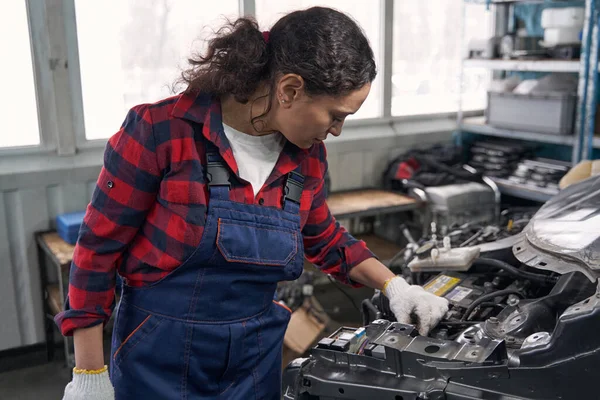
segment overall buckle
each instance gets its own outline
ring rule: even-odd
[[[292,171],[288,175],[284,191],[284,202],[288,199],[300,205],[300,200],[303,189],[304,183],[304,177],[302,174]]]
[[[207,162],[207,178],[209,187],[214,186],[226,186],[231,187],[231,183],[229,181],[230,173],[223,161],[219,159],[213,159],[212,161],[210,156]]]

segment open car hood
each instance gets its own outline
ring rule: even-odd
[[[556,196],[547,202],[536,214],[524,230],[519,241],[513,246],[513,252],[518,260],[529,266],[553,271],[562,274],[573,271],[580,271],[594,281],[600,277],[600,176],[596,176],[570,186],[563,190]]]

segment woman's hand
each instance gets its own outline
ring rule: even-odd
[[[108,369],[104,364],[103,345],[103,328],[101,324],[88,328],[75,330],[73,334],[75,351],[76,367],[73,371],[73,380],[66,386],[63,400],[114,400],[115,396],[113,387],[109,378]]]
[[[63,400],[114,400],[115,398],[114,389],[110,381],[107,368],[106,366],[100,370],[93,371],[73,369],[73,380],[66,386]]]
[[[415,285],[410,285],[401,277],[398,276],[391,279],[384,289],[384,294],[390,299],[390,307],[398,322],[406,324],[411,324],[416,325],[421,335],[426,336],[432,328],[436,326],[448,311],[448,301],[424,290],[421,286]]]

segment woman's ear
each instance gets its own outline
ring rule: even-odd
[[[302,77],[296,74],[286,74],[280,79],[276,89],[277,96],[277,100],[281,106],[286,107],[291,107],[292,103],[301,99],[304,95],[304,87],[305,89],[304,81]]]

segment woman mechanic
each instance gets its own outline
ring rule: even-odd
[[[67,400],[136,399],[279,399],[282,341],[290,316],[289,310],[273,300],[277,282],[297,279],[303,270],[304,256],[321,270],[350,285],[383,289],[399,322],[416,323],[423,335],[447,312],[447,302],[394,275],[359,241],[337,224],[327,208],[323,184],[327,166],[324,139],[329,135],[340,136],[345,117],[361,108],[376,74],[373,52],[359,26],[345,14],[326,8],[316,8],[291,13],[279,20],[269,32],[261,33],[255,21],[242,18],[218,31],[205,55],[191,60],[191,68],[181,75],[188,88],[181,94],[152,104],[141,104],[131,109],[119,131],[109,139],[95,193],[86,213],[74,255],[66,309],[55,318],[64,335],[74,335],[76,366],[63,398]],[[103,355],[102,330],[114,307],[116,271],[124,280],[122,298],[115,317],[109,376]]]

